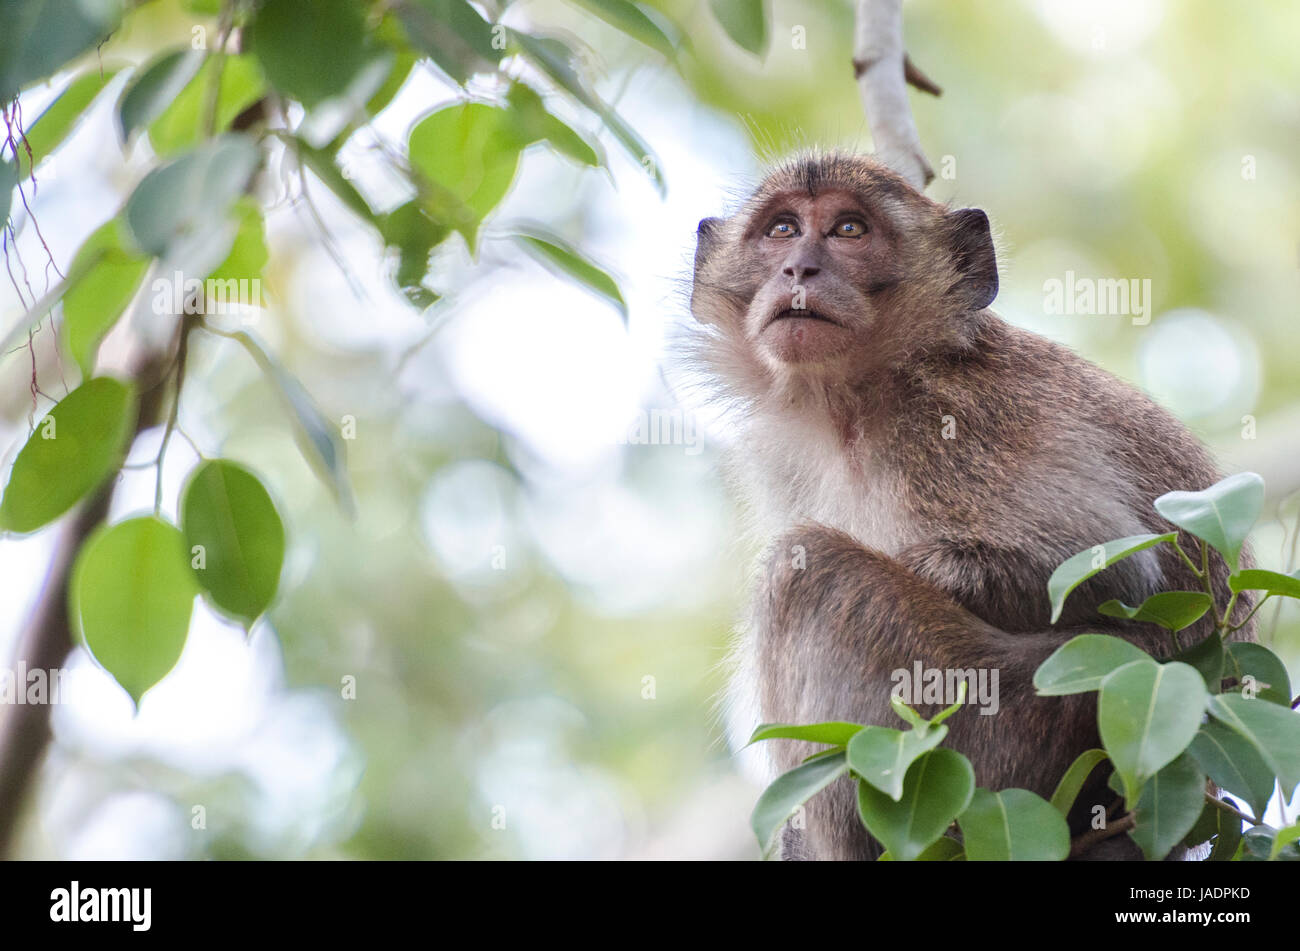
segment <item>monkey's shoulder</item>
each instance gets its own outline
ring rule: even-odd
[[[1137,388],[1063,345],[985,313],[966,349],[929,356],[895,377],[888,443],[896,446],[914,444],[972,466],[1000,456],[1023,464],[1027,459],[1047,460],[1069,452],[1079,453],[1099,468],[1108,464],[1141,468],[1143,455],[1158,469],[1198,481],[1216,470],[1203,446],[1174,415]]]

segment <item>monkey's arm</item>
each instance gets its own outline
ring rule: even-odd
[[[778,544],[769,565],[767,584],[770,625],[767,647],[788,653],[813,652],[822,660],[828,650],[843,654],[844,674],[889,671],[921,660],[936,667],[996,667],[1011,675],[1027,674],[1071,635],[1047,630],[1045,606],[1040,611],[1044,622],[1039,630],[1013,633],[983,619],[962,603],[969,600],[987,606],[994,614],[1029,585],[988,570],[991,564],[976,571],[964,552],[954,549],[946,559],[940,549],[907,550],[898,560],[863,546],[846,533],[814,523],[791,530]],[[802,568],[787,553],[803,550]],[[1039,601],[1047,602],[1045,583]]]
[[[911,672],[918,661],[925,670],[985,670],[996,685],[996,712],[985,715],[970,707],[949,720],[951,746],[968,755],[979,778],[997,777],[1003,787],[1020,786],[1048,796],[1076,753],[1095,743],[1095,705],[1092,695],[1037,698],[1031,680],[1038,665],[1080,629],[1010,633],[981,620],[941,589],[897,560],[862,546],[845,533],[816,524],[791,530],[778,545],[767,569],[766,610],[758,628],[759,667],[764,720],[804,723],[835,719],[902,727],[888,702],[895,671]],[[776,752],[778,768],[791,769],[809,749],[788,742]],[[803,568],[796,567],[789,555],[794,546],[804,546]],[[916,704],[926,716],[939,708]]]

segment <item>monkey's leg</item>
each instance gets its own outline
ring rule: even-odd
[[[763,720],[802,723],[833,719],[902,727],[888,702],[892,687],[904,677],[910,682],[918,661],[924,670],[957,671],[984,671],[985,682],[997,688],[989,698],[968,698],[968,706],[947,721],[950,731],[945,744],[964,753],[973,763],[979,785],[995,789],[1021,786],[1048,797],[1076,754],[1097,743],[1093,695],[1041,698],[1035,696],[1031,678],[1039,664],[1076,631],[1009,634],[979,619],[942,590],[886,555],[867,549],[842,532],[815,525],[792,530],[781,540],[769,565],[757,638]],[[814,858],[871,858],[880,851],[860,826],[853,783],[845,778],[808,803],[805,848]],[[794,767],[815,748],[811,744],[773,740],[776,765],[783,771]],[[942,704],[915,704],[926,716],[938,711]]]

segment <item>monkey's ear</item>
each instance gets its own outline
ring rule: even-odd
[[[719,227],[722,223],[721,219],[711,217],[700,220],[697,230],[697,243],[694,258],[694,280],[692,289],[690,310],[700,323],[712,322],[696,304],[700,288],[699,284],[701,272],[713,248]]]
[[[953,260],[960,277],[953,290],[966,302],[971,310],[981,310],[991,305],[997,294],[999,286],[995,251],[987,215],[980,209],[968,208],[948,213],[946,217]]]
[[[709,217],[700,221],[697,230],[697,243],[695,257],[695,269],[697,273],[701,264],[708,254],[712,245],[722,219]]]

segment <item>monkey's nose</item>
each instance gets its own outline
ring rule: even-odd
[[[715,217],[709,217],[701,220],[698,225],[697,230],[698,235],[706,238],[711,237],[721,220]]]
[[[793,278],[798,281],[802,281],[804,278],[816,275],[820,272],[820,267],[811,265],[795,265],[791,266],[787,266],[782,270],[785,276]]]

